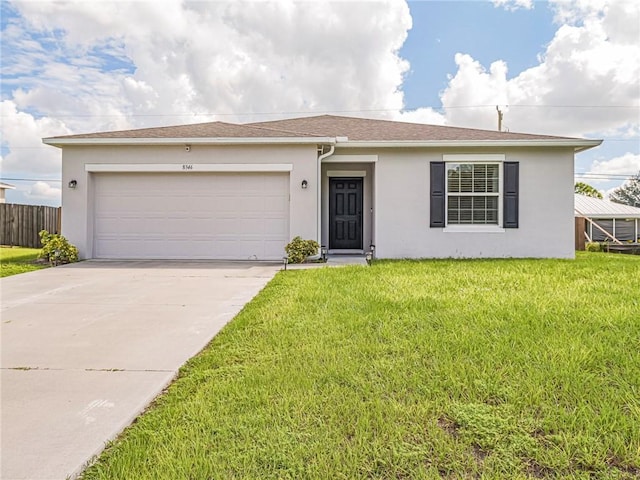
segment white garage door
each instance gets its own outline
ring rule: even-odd
[[[289,234],[289,173],[99,173],[94,175],[94,258],[145,259],[244,259],[277,260],[282,258]]]

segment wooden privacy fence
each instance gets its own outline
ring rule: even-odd
[[[42,230],[46,230],[52,233],[60,233],[61,217],[61,207],[54,207],[31,205],[0,203],[0,244],[5,245],[18,246],[34,248],[41,248],[40,240],[38,233]]]

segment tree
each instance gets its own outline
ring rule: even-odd
[[[609,195],[609,199],[614,202],[631,206],[640,207],[640,171],[635,175],[633,176],[622,185],[616,189]]]
[[[602,199],[603,197],[601,193],[591,185],[582,182],[578,182],[575,184],[574,191],[575,193],[592,197]]]

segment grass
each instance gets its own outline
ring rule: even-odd
[[[579,255],[576,260],[379,261],[371,267],[351,267],[282,272],[197,356],[187,363],[167,392],[85,471],[83,479],[420,479],[513,478],[630,479],[640,475],[640,257],[591,253]]]
[[[48,264],[37,264],[33,263],[37,258],[41,250],[37,249],[18,247],[2,247],[0,250],[0,277],[5,277],[18,274],[36,270],[48,267]]]

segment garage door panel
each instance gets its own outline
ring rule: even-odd
[[[282,259],[285,255],[282,245],[279,240],[266,240],[264,243],[265,252],[265,256],[271,258],[278,259]]]
[[[184,259],[188,258],[235,259],[280,259],[284,253],[283,249],[288,240],[289,220],[289,175],[281,173],[202,174],[94,173],[95,195],[94,226],[94,258],[167,258]]]
[[[101,198],[101,202],[102,206],[106,211],[123,210],[127,208],[131,203],[134,199],[130,196],[103,195]]]
[[[272,197],[268,196],[263,199],[263,203],[264,211],[267,212],[280,211],[280,212],[288,210],[288,197]]]
[[[100,223],[96,223],[94,230],[94,234],[96,237],[102,237],[115,229],[119,228],[120,223],[120,219],[117,217],[109,217],[103,216]]]
[[[238,222],[238,220],[234,218],[220,218],[218,221],[213,223],[212,228],[219,236],[226,235],[232,236],[236,233],[242,234],[247,232],[239,231],[241,226],[242,226],[242,222]]]
[[[265,258],[264,239],[246,240],[237,241],[232,239],[227,240],[220,240],[218,243],[218,248],[223,258],[237,258],[245,252],[249,251],[256,252],[246,259],[258,259]]]
[[[263,226],[265,234],[275,236],[279,239],[279,232],[283,231],[283,229],[288,228],[288,223],[286,219],[278,218],[274,218],[270,219],[266,217],[263,221]]]

